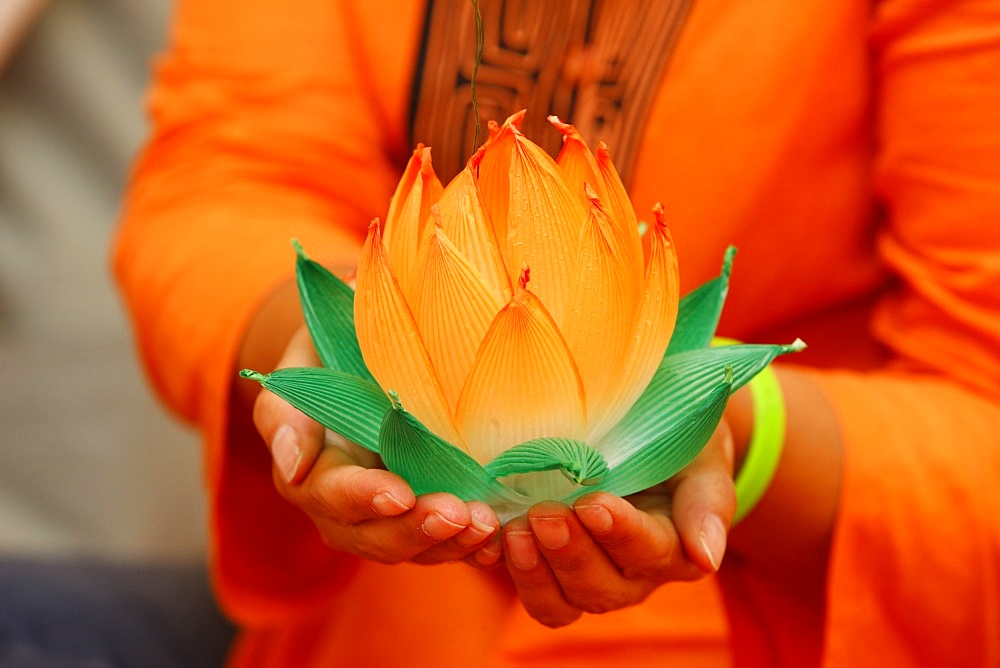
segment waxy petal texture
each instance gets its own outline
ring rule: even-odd
[[[642,264],[643,260],[642,242],[639,233],[636,214],[626,190],[611,160],[608,148],[604,142],[600,142],[597,149],[596,160],[604,187],[605,194],[603,200],[610,217],[615,224],[615,228],[623,247],[630,258],[630,262]]]
[[[633,327],[640,294],[641,268],[629,265],[600,202],[590,188],[591,210],[586,224],[581,232],[580,249],[575,273],[572,279],[562,332],[575,360],[585,387],[588,415],[591,421],[601,421],[616,396],[622,370],[617,361],[624,357]]]
[[[586,192],[588,186],[595,192],[612,224],[619,249],[624,257],[623,262],[641,274],[643,261],[641,240],[638,230],[637,218],[623,184],[611,160],[607,146],[602,141],[599,145],[596,158],[587,146],[577,129],[572,125],[562,122],[555,116],[550,116],[549,121],[564,135],[564,144],[556,160],[571,191],[575,192],[588,210],[590,206],[591,195]]]
[[[662,206],[657,204],[654,209],[655,222],[647,234],[649,238],[650,254],[645,271],[643,292],[635,318],[629,330],[631,334],[620,366],[622,372],[615,387],[616,392],[603,413],[591,421],[588,438],[591,443],[596,443],[616,424],[621,420],[648,385],[663,358],[675,327],[678,310],[679,277],[676,250],[666,224]]]
[[[404,407],[435,434],[460,447],[463,442],[451,419],[451,411],[419,332],[415,320],[392,272],[376,219],[369,228],[358,270],[355,300],[355,320],[360,347],[366,364],[372,375],[385,391],[395,391]]]
[[[414,270],[422,245],[427,241],[430,230],[430,207],[437,203],[444,189],[433,169],[431,159],[431,149],[419,143],[408,163],[403,176],[391,200],[385,226],[383,242],[386,248],[398,282],[405,295],[409,296]]]
[[[525,287],[527,281],[524,272],[512,299],[494,320],[479,351],[459,401],[456,422],[473,456],[484,464],[513,445],[539,437],[583,438],[586,425],[586,413],[583,386],[571,354],[555,323],[538,298]]]
[[[438,207],[441,227],[447,237],[467,260],[480,272],[482,279],[505,304],[512,295],[511,280],[504,265],[490,216],[484,206],[477,178],[471,166],[467,167],[448,184],[441,196]]]
[[[439,226],[435,231],[422,256],[415,279],[412,308],[419,330],[451,410],[457,406],[459,396],[480,345],[495,316],[505,304],[500,295],[484,282],[481,275],[448,238]]]
[[[607,194],[599,166],[593,154],[589,149],[575,126],[560,121],[557,116],[549,116],[548,119],[553,126],[563,134],[563,145],[557,158],[557,163],[569,188],[580,200],[587,210],[590,206],[590,199],[586,194],[584,184],[588,184],[596,192],[599,199],[607,201]]]
[[[539,147],[524,137],[517,126],[525,112],[510,117],[477,155],[480,184],[485,202],[491,213],[503,257],[512,281],[523,266],[532,267],[533,290],[559,324],[565,311],[569,284],[578,247],[579,232],[586,219],[587,214],[580,201],[568,188],[555,161]]]

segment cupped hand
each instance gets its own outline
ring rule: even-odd
[[[496,513],[486,504],[464,502],[450,494],[430,494],[417,497],[403,478],[381,468],[377,456],[334,435],[277,396],[265,391],[257,397],[254,406],[254,424],[272,452],[274,485],[280,494],[303,511],[312,519],[325,543],[338,550],[381,563],[417,562],[426,563],[465,560],[473,565],[487,567],[496,563],[501,553],[499,523]],[[319,362],[306,329],[302,328],[294,335],[277,367],[318,366]]]
[[[601,491],[578,498],[572,507],[550,501],[533,506],[526,515],[507,522],[503,534],[506,566],[527,612],[540,622],[553,628],[571,623],[585,612],[602,613],[637,604],[666,582],[693,580],[718,570],[726,547],[727,533],[736,507],[733,481],[733,446],[728,427],[724,421],[702,453],[687,467],[664,484],[625,499]]]

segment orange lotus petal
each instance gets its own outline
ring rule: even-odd
[[[479,160],[479,179],[484,201],[490,213],[508,272],[513,280],[520,266],[531,266],[533,278],[533,291],[559,323],[565,310],[568,289],[579,242],[579,232],[586,218],[586,211],[567,186],[555,161],[539,147],[524,137],[517,126],[525,112],[521,112],[510,117],[484,147]]]
[[[429,429],[449,442],[462,447],[462,441],[452,421],[450,409],[421,338],[415,321],[390,267],[390,262],[381,239],[379,222],[376,218],[371,225],[363,248],[356,281],[355,306],[356,331],[364,360],[375,379],[384,390],[397,392],[403,406]]]
[[[596,191],[599,198],[603,201],[607,199],[603,178],[596,160],[578,131],[573,125],[561,122],[558,117],[553,115],[548,117],[549,122],[563,134],[563,145],[557,158],[557,162],[571,191],[578,196],[585,207],[589,209],[590,202],[584,187],[585,182]]]
[[[642,243],[639,235],[637,218],[630,199],[617,171],[612,162],[607,145],[603,141],[598,144],[596,155],[596,162],[601,175],[605,194],[603,201],[621,239],[623,246],[634,262],[643,263]]]
[[[447,237],[464,257],[478,270],[482,279],[504,304],[508,301],[512,294],[510,278],[504,265],[490,217],[484,206],[477,179],[471,166],[467,165],[445,188],[439,201],[440,225]]]
[[[606,413],[609,402],[615,399],[622,369],[616,362],[624,356],[633,327],[642,285],[642,268],[630,266],[628,257],[623,252],[597,194],[587,186],[586,190],[591,198],[590,214],[581,233],[580,253],[570,288],[568,305],[561,330],[575,360],[585,387],[588,415],[591,421],[598,420]]]
[[[591,421],[588,437],[590,443],[597,443],[615,424],[621,420],[650,382],[665,353],[676,322],[679,299],[679,280],[676,250],[665,222],[662,206],[657,204],[654,208],[655,221],[645,236],[649,237],[650,255],[645,271],[643,294],[631,332],[630,342],[621,366],[623,372],[617,393],[602,415]]]
[[[508,127],[517,128],[527,111],[523,110],[507,118],[502,129],[494,120],[489,122],[489,138],[476,152],[468,163],[476,171],[483,202],[489,213],[502,254],[506,246],[508,209],[510,201],[510,155],[514,146],[514,136],[512,132],[506,131]]]
[[[484,282],[480,273],[448,238],[438,225],[419,263],[411,306],[418,328],[452,411],[457,405],[460,393],[480,345],[494,318],[506,301]],[[432,211],[432,218],[437,212],[436,206]]]
[[[488,139],[491,140],[496,136],[499,131],[500,127],[495,120],[489,120],[487,124],[488,132]],[[521,112],[520,118],[522,119],[527,110],[525,110]]]
[[[473,456],[484,464],[507,448],[533,438],[548,436],[581,438],[585,435],[586,413],[583,386],[570,352],[553,320],[537,297],[526,289],[527,273],[525,269],[510,301],[495,318],[478,353],[459,400],[456,422]]]
[[[431,149],[419,143],[409,161],[390,203],[384,234],[383,242],[389,256],[395,275],[404,294],[409,295],[415,265],[422,246],[429,238],[431,227],[428,221],[430,207],[438,201],[444,188],[433,169],[431,158]]]

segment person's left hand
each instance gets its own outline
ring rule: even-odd
[[[726,548],[727,534],[736,506],[733,482],[733,445],[729,429],[724,420],[708,445],[694,461],[666,483],[625,499],[601,491],[581,497],[570,507],[552,501],[534,505],[527,514],[507,522],[503,535],[506,566],[527,612],[541,623],[554,628],[574,622],[583,612],[602,613],[640,603],[661,585],[669,581],[692,580],[717,571]]]

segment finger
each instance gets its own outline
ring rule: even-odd
[[[701,454],[672,481],[674,488],[671,509],[673,519],[685,550],[690,559],[706,573],[714,573],[719,569],[726,549],[728,532],[736,508],[735,489],[732,476],[733,464],[733,441],[727,425],[723,422]]]
[[[409,484],[401,477],[384,469],[360,467],[347,452],[337,447],[330,447],[322,450],[308,478],[297,487],[279,485],[279,489],[292,501],[312,514],[316,513],[336,523],[349,526],[368,521],[399,516],[411,510],[416,506],[417,498]]]
[[[490,569],[501,563],[501,559],[503,555],[503,535],[502,531],[497,531],[480,547],[476,551],[465,558],[465,562],[475,567],[483,569]]]
[[[333,545],[372,560],[391,564],[418,559],[428,550],[464,531],[469,525],[471,517],[467,505],[456,497],[446,494],[430,494],[418,497],[412,510],[399,516],[366,521],[347,527],[341,525],[333,527],[329,537]]]
[[[275,470],[286,484],[299,484],[311,469],[324,446],[324,430],[320,425],[282,399],[267,391],[261,391],[254,404],[253,419],[257,429],[270,449]],[[276,368],[299,366],[315,366],[319,363],[307,329],[303,326],[293,336]]]
[[[542,555],[525,516],[510,521],[505,527],[503,534],[505,559],[508,571],[516,588],[523,606],[530,616],[545,625],[554,628],[570,624],[582,615],[582,611],[568,602],[564,597],[561,587]]]
[[[636,507],[624,499],[607,493],[597,492],[581,497],[574,505],[574,510],[581,523],[626,579],[651,583],[661,583],[668,580],[688,580],[698,578],[702,573],[686,557],[677,532],[661,503],[656,506],[651,505],[645,510]]]
[[[500,522],[494,510],[486,504],[478,502],[468,503],[470,518],[468,526],[446,541],[430,548],[414,558],[415,562],[427,564],[461,560],[465,559],[487,547],[489,543],[497,541],[500,531]],[[481,560],[472,559],[468,562],[476,567],[491,566],[499,560],[500,549],[495,545],[481,556]]]
[[[553,575],[559,584],[566,600],[573,606],[586,612],[603,613],[637,602],[652,590],[648,581],[628,579],[591,535],[572,509],[562,504],[546,502],[532,507],[527,516],[538,547]]]
[[[286,484],[300,484],[313,466],[323,448],[324,440],[324,431],[321,425],[312,420],[283,400],[267,391],[261,391],[254,405],[253,418],[256,427],[270,450],[275,471]]]
[[[416,497],[411,488],[402,478],[386,470],[365,468],[352,463],[348,454],[336,447],[323,449],[310,475],[299,485],[287,485],[276,476],[275,486],[288,500],[302,509],[313,519],[324,542],[334,548],[383,563],[397,563],[410,559],[443,541],[450,539],[467,528],[471,519],[471,514],[466,504],[456,497],[446,494],[435,494]]]

